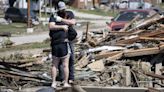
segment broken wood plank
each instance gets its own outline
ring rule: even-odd
[[[94,61],[93,63],[86,65],[93,71],[103,71],[105,68],[103,61],[104,60],[97,60],[99,61]]]
[[[153,40],[164,41],[164,38],[160,38],[150,37],[139,37],[140,40]]]
[[[132,69],[130,70],[131,72],[134,77],[137,87],[139,87],[139,81],[138,80],[135,72],[137,71],[133,69],[132,71]]]
[[[125,77],[125,85],[127,86],[131,85],[131,74],[130,67],[128,66],[123,66],[124,69],[122,69],[126,71],[124,71]]]
[[[162,74],[160,70],[161,68],[162,70],[162,62],[158,63],[156,63],[155,68],[155,74],[161,75]],[[159,79],[155,80],[160,84],[161,84],[161,80],[157,80]],[[160,88],[162,86],[156,85],[155,86],[155,87]]]
[[[144,74],[148,76],[149,76],[160,79],[160,80],[164,80],[164,76],[162,75],[160,75],[152,73],[145,72]]]
[[[22,71],[14,69],[10,70],[8,70],[4,68],[1,67],[3,66],[0,66],[1,70],[0,68],[0,72],[4,72],[8,74],[18,75],[21,76],[30,77],[37,78],[37,76],[35,75],[30,74],[27,72]]]
[[[112,56],[110,56],[105,60],[117,60],[121,58],[122,58],[123,54],[123,52],[119,52],[121,53],[118,53]]]
[[[132,57],[137,56],[150,55],[154,54],[163,53],[164,51],[164,45],[160,45],[162,46],[150,48],[146,48],[135,50],[125,50],[123,56],[126,57]]]
[[[8,74],[4,74],[0,73],[0,76],[11,78],[13,78],[17,80],[19,79],[23,80],[32,81],[44,83],[51,83],[47,81],[34,78],[25,77],[16,75]]]
[[[86,55],[85,55],[73,66],[75,66],[75,70],[76,68],[77,70],[82,68],[86,66],[89,62],[88,57],[89,59],[89,54],[88,56]]]
[[[124,40],[121,40],[117,41],[115,45],[128,44],[126,45],[130,44],[134,44],[133,43],[138,41],[139,39],[138,35],[137,37],[132,38]]]
[[[90,46],[95,47],[96,47],[98,43],[97,39],[96,39],[90,36],[92,35],[88,34],[87,38],[87,42],[88,42]]]
[[[125,36],[130,35],[134,32],[130,31],[131,32],[127,31],[126,32],[116,31],[109,31],[111,32],[107,35],[111,36],[110,35],[122,36],[127,35]]]
[[[151,18],[147,20],[146,20],[135,27],[129,30],[130,31],[132,31],[138,29],[144,29],[152,25],[153,24],[159,23],[163,21],[164,20],[164,16],[160,16],[162,17],[156,17],[158,18],[155,17]]]
[[[157,35],[164,34],[164,31],[162,30],[158,30],[154,31],[141,34],[140,36],[143,37],[141,36],[146,37],[152,37]]]
[[[94,57],[95,60],[106,58],[111,57],[118,54],[122,52],[123,51],[114,51],[112,52],[108,52],[101,54],[96,54]]]
[[[15,65],[10,64],[10,62],[0,62],[0,68],[11,70],[15,70],[13,71],[17,70],[20,71],[24,70],[22,71],[27,71],[27,69],[19,67]]]

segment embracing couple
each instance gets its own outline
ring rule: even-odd
[[[69,11],[66,10],[66,6],[64,2],[60,1],[58,3],[58,9],[57,14],[52,14],[49,21],[49,28],[50,32],[49,33],[51,39],[51,43],[52,61],[52,82],[51,87],[56,88],[57,84],[56,80],[57,72],[58,68],[59,70],[59,76],[61,81],[63,81],[63,86],[66,87],[70,87],[70,82],[71,84],[74,80],[74,54],[72,40],[74,40],[75,39],[77,34],[73,27],[76,23],[73,12]]]

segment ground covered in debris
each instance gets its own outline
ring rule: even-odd
[[[87,31],[83,33],[82,40],[75,42],[75,83],[84,86],[94,86],[127,87],[164,87],[163,83],[164,77],[163,75],[164,71],[163,65],[164,59],[164,25],[163,20],[164,22],[164,16],[155,15],[154,17],[148,18],[144,20],[135,20],[135,24],[131,23],[127,24],[121,31],[110,31],[105,29],[100,31]],[[50,86],[51,82],[51,74],[50,70],[51,66],[51,57],[49,49],[45,49],[42,53],[26,55],[25,54],[17,53],[13,54],[8,57],[4,57],[0,58],[0,86],[6,88],[14,89],[15,90],[19,90],[23,88],[37,86]]]

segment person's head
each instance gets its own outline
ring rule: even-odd
[[[58,10],[61,11],[65,10],[67,8],[65,2],[61,1],[59,1],[58,4]]]
[[[66,5],[63,1],[59,1],[58,4],[58,13],[57,11],[58,16],[61,16],[59,17],[65,18],[66,16],[66,11],[65,13]]]

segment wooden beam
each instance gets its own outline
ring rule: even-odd
[[[144,49],[146,48],[135,50],[125,50],[123,56],[126,57],[131,57],[138,56],[149,55],[161,53],[164,53],[164,45],[162,45],[158,47],[148,48]]]
[[[154,66],[156,66],[155,69],[155,74],[161,75],[162,77],[161,73],[162,74],[160,70],[161,68],[162,70],[162,62],[158,63]],[[159,84],[161,84],[161,80],[156,79],[156,82],[157,80]],[[155,86],[155,87],[160,88],[162,86],[156,85]]]
[[[119,31],[109,31],[111,32],[107,35],[116,35],[121,36],[128,35],[132,34],[132,31],[128,32],[130,31],[123,32]]]
[[[125,85],[128,86],[131,84],[131,75],[130,66],[123,66],[123,70],[125,75]]]
[[[144,29],[152,25],[153,24],[159,23],[163,21],[164,20],[164,16],[156,18],[156,16],[154,16],[154,17],[147,20],[146,20],[142,23],[136,27],[129,30],[130,31],[132,31],[138,29]]]
[[[164,38],[160,38],[152,37],[139,37],[140,40],[153,40],[164,41]]]
[[[150,72],[151,73],[143,73],[148,76],[149,76],[163,80],[164,80],[164,76],[162,75],[155,74]]]
[[[121,40],[116,42],[116,45],[123,44],[128,44],[126,45],[131,44],[132,44],[140,39],[138,38],[140,37],[136,37],[134,38],[125,40]]]
[[[92,36],[88,34],[87,37],[87,42],[88,42],[90,46],[95,47],[96,47],[98,43],[97,39],[96,39],[92,37],[90,37]]]
[[[107,52],[102,54],[97,54],[93,57],[96,57],[93,59],[97,59],[95,60],[106,58],[111,57],[118,54],[122,52],[123,51],[115,51],[111,52]]]
[[[121,52],[116,54],[112,56],[110,56],[106,59],[108,60],[117,60],[121,58],[122,58],[123,54],[123,52]]]
[[[146,37],[150,37],[155,36],[160,34],[164,34],[164,31],[162,30],[156,30],[156,31],[145,33],[140,35],[142,38],[142,36]]]

